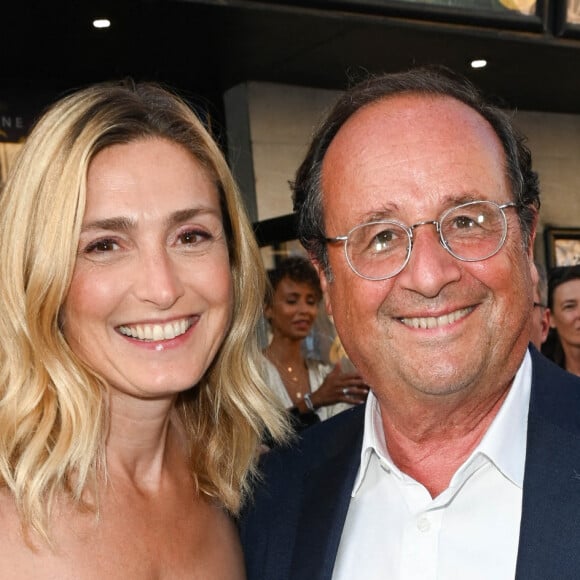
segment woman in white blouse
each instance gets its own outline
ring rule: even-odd
[[[357,372],[343,372],[340,362],[331,367],[321,361],[305,358],[302,342],[309,334],[315,321],[322,296],[322,292],[317,272],[307,258],[300,256],[291,256],[281,261],[276,269],[269,272],[271,287],[267,294],[264,313],[270,325],[272,338],[264,352],[266,381],[297,420],[296,425],[298,430],[318,421],[327,419],[353,405],[365,402],[368,389]]]

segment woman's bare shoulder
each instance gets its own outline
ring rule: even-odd
[[[205,518],[205,530],[196,543],[195,551],[197,555],[196,561],[199,567],[199,578],[207,578],[228,580],[232,579],[241,580],[245,578],[243,555],[237,528],[233,520],[228,514],[218,507],[208,504],[208,508]]]
[[[181,512],[169,508],[165,515],[137,500],[125,511],[122,507],[115,513],[105,507],[99,518],[92,514],[76,514],[72,511],[58,509],[51,529],[54,533],[55,547],[51,549],[37,538],[34,546],[30,546],[25,540],[13,498],[7,492],[0,490],[0,578],[31,579],[88,580],[138,578],[145,580],[185,579],[190,580],[244,580],[245,576],[242,552],[236,526],[228,514],[211,503],[201,498],[185,503]]]

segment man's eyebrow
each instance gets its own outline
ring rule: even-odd
[[[367,212],[359,216],[360,223],[366,223],[374,221],[389,220],[399,220],[400,204],[389,202],[382,207]],[[473,192],[466,192],[464,193],[459,193],[446,196],[442,201],[442,209],[439,213],[456,206],[470,202],[483,200],[483,196]]]

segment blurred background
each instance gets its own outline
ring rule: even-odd
[[[273,267],[280,256],[303,251],[295,239],[289,185],[319,118],[345,88],[369,73],[400,70],[423,64],[441,63],[474,80],[494,102],[514,113],[516,124],[527,134],[542,187],[542,208],[535,248],[537,262],[549,266],[580,262],[580,0],[286,0],[48,0],[3,2],[0,11],[0,186],[32,123],[44,107],[67,92],[93,82],[130,76],[137,80],[156,80],[176,89],[195,106],[221,144],[240,186],[262,250],[265,267]],[[333,333],[321,322],[322,342]]]

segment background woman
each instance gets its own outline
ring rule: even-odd
[[[255,362],[259,354],[255,336],[265,281],[258,252],[236,188],[220,150],[191,109],[181,99],[156,85],[124,83],[97,84],[64,98],[49,109],[31,133],[0,197],[0,478],[0,578],[205,578],[230,580],[244,577],[242,558],[233,519],[248,492],[256,460],[256,450],[265,430],[277,440],[285,434],[283,410],[273,404]]]
[[[306,357],[303,342],[310,332],[316,319],[322,294],[318,275],[308,259],[301,256],[290,256],[280,262],[275,269],[269,272],[270,290],[267,294],[264,314],[270,325],[271,340],[264,352],[265,357],[266,381],[283,403],[298,420],[298,429],[328,418],[351,406],[365,402],[368,389],[357,372],[343,372],[340,365],[330,366]]]
[[[547,340],[542,347],[542,352],[563,368],[576,375],[580,375],[580,265],[555,267],[549,272],[548,289],[548,309],[551,328]]]

